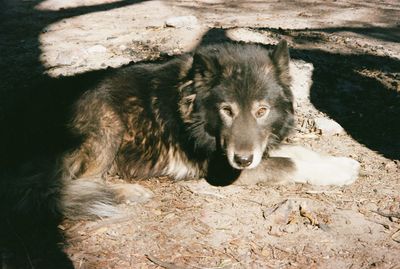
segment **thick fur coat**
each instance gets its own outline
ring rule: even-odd
[[[209,181],[218,184],[228,184],[238,179],[243,169],[257,168],[263,158],[268,156],[269,150],[277,146],[288,134],[293,125],[293,108],[288,67],[289,57],[286,43],[282,42],[274,51],[268,51],[260,47],[252,45],[247,46],[227,44],[200,48],[194,55],[185,55],[164,64],[150,64],[128,67],[117,71],[85,94],[75,105],[71,129],[82,141],[79,147],[65,154],[62,159],[61,178],[66,186],[63,197],[67,197],[62,204],[64,210],[70,213],[85,212],[97,215],[108,214],[106,207],[99,211],[99,204],[107,205],[112,204],[109,195],[96,202],[96,209],[86,203],[82,204],[84,190],[90,194],[87,202],[94,200],[92,194],[97,193],[101,183],[92,180],[101,177],[108,173],[114,173],[125,179],[145,178],[168,176],[175,179],[200,178],[206,177]],[[293,164],[283,160],[289,170]],[[74,197],[78,197],[82,205],[78,205]],[[74,198],[70,195],[72,188]],[[76,193],[79,188],[82,193]]]
[[[128,180],[167,176],[174,179],[203,178],[214,185],[245,184],[294,181],[316,184],[349,184],[357,178],[358,163],[350,159],[323,156],[305,149],[280,144],[293,127],[293,97],[290,89],[291,81],[289,73],[289,53],[286,42],[282,41],[271,51],[255,45],[224,44],[201,47],[193,53],[180,56],[163,64],[139,64],[112,71],[103,80],[83,94],[73,106],[69,127],[78,142],[77,146],[64,153],[51,163],[41,165],[53,168],[39,171],[34,175],[21,175],[14,179],[2,179],[1,202],[8,221],[28,219],[38,225],[53,225],[61,217],[79,218],[112,216],[118,212],[117,204],[126,199],[137,201],[148,198],[150,194],[146,189],[130,184],[107,185],[102,181],[106,175],[113,174]]]

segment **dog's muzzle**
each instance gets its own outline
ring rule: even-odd
[[[238,166],[242,168],[246,168],[246,167],[250,166],[253,160],[253,154],[245,156],[236,154],[234,156],[234,161]]]

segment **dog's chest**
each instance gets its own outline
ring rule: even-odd
[[[164,160],[160,159],[159,161],[160,169],[164,175],[172,177],[177,180],[181,179],[194,178],[199,178],[203,176],[205,168],[205,162],[196,162],[187,158],[186,154],[179,149],[171,147],[168,151],[162,158],[167,158]]]
[[[116,159],[116,166],[119,173],[126,178],[146,178],[163,176],[167,176],[177,180],[192,178],[199,178],[203,177],[206,169],[206,161],[193,160],[188,157],[185,151],[182,150],[181,147],[173,143],[166,141],[162,141],[162,137],[145,137],[140,136],[140,141],[134,139],[129,141],[125,140],[122,145]]]

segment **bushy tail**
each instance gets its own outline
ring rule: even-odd
[[[63,215],[71,219],[75,219],[90,218],[90,219],[97,218],[109,217],[117,215],[119,211],[116,206],[118,202],[117,195],[115,191],[97,179],[89,178],[87,179],[81,178],[78,180],[69,180],[68,182],[64,182],[64,185],[61,191],[60,207]]]
[[[117,194],[114,189],[110,188],[102,182],[101,178],[81,178],[78,180],[63,177],[63,172],[57,167],[50,168],[48,166],[38,172],[38,166],[30,165],[33,169],[25,168],[19,169],[17,173],[3,173],[0,177],[0,204],[2,211],[15,217],[22,217],[32,219],[43,219],[52,216],[57,218],[64,217],[75,219],[82,218],[110,217],[118,213],[116,205],[118,203]]]
[[[59,168],[55,167],[54,162],[47,162],[46,164],[41,161],[40,165],[31,163],[22,167],[2,169],[0,176],[0,221],[0,263],[9,264],[10,268],[73,268],[72,264],[60,248],[58,243],[62,241],[62,236],[57,227],[63,217],[76,218],[108,217],[118,213],[116,206],[116,194],[100,182],[89,179],[72,180],[67,178],[63,178]]]

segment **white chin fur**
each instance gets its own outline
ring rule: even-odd
[[[238,169],[243,169],[238,166],[237,165],[234,161],[234,152],[232,148],[228,148],[227,151],[227,156],[229,163],[233,168]]]
[[[249,164],[251,165],[245,168],[247,169],[252,169],[257,167],[260,163],[262,159],[262,152],[259,150],[255,150],[253,153],[253,160],[251,164]]]

